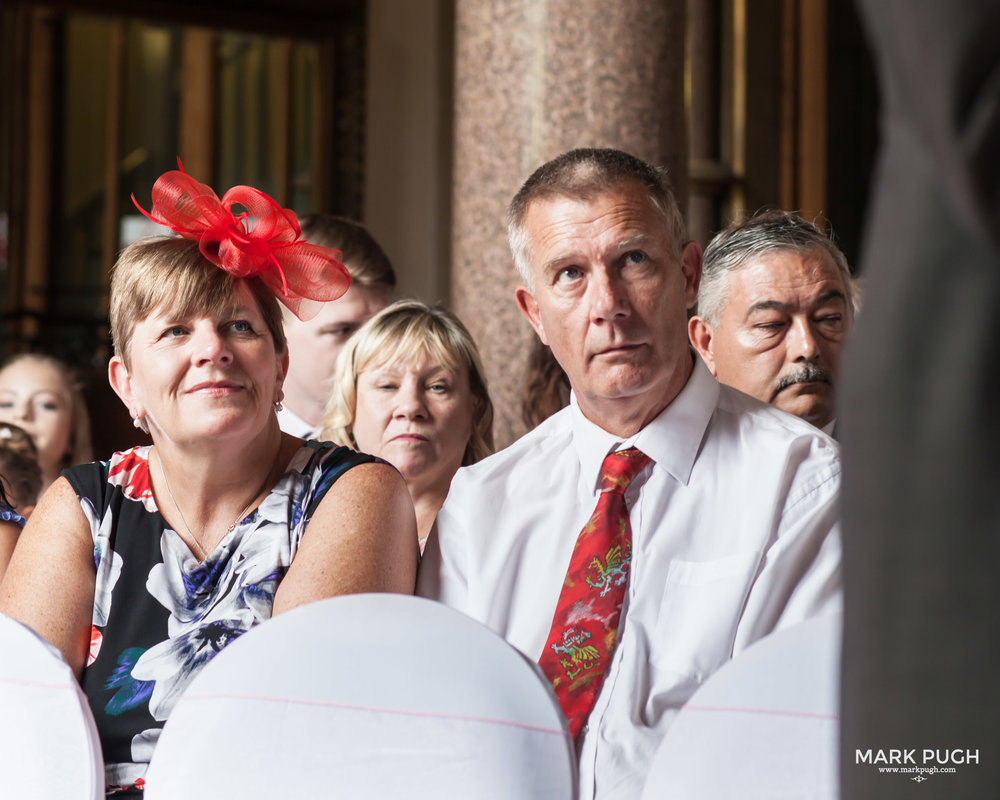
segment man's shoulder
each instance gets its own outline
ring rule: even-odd
[[[722,385],[715,419],[712,425],[716,439],[716,461],[726,464],[727,473],[744,476],[748,484],[760,488],[772,482],[781,489],[786,507],[794,506],[822,494],[838,493],[842,472],[839,444],[835,440],[808,422],[729,387]]]
[[[555,464],[563,464],[572,446],[572,431],[567,416],[569,409],[563,409],[503,449],[474,464],[460,468],[454,477],[443,511],[454,514],[500,514],[515,510],[507,501],[512,495],[526,501],[564,469],[555,469]]]
[[[572,442],[572,431],[570,420],[571,409],[566,407],[550,417],[503,449],[474,464],[461,468],[456,476],[462,475],[472,479],[516,469],[527,461],[542,461],[551,454],[560,453]]]
[[[818,428],[800,418],[758,400],[730,387],[721,386],[718,402],[702,451],[711,451],[714,463],[724,465],[727,473],[743,475],[751,482],[763,481],[776,475],[781,485],[807,492],[813,487],[821,485],[839,486],[841,471],[840,449],[837,442]]]
[[[816,440],[832,446],[835,453],[839,453],[839,447],[834,439],[812,424],[796,416],[726,385],[720,385],[718,404],[718,410],[721,414],[730,416],[745,430],[760,436],[791,440],[804,438]]]

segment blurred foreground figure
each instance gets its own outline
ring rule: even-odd
[[[980,799],[1000,796],[1000,685],[996,674],[1000,651],[1000,507],[998,503],[1000,422],[996,409],[1000,379],[997,333],[1000,328],[1000,2],[993,0],[924,1],[862,0],[860,6],[876,56],[882,93],[881,151],[862,262],[866,288],[865,310],[845,359],[842,429],[845,460],[845,634],[843,655],[842,796],[847,800],[923,797]],[[894,754],[910,757],[895,774],[878,770]]]

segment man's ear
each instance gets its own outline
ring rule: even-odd
[[[544,345],[550,344],[546,336],[539,312],[538,304],[530,291],[523,285],[517,288],[515,292],[516,301],[519,309],[529,322]]]
[[[685,294],[686,306],[689,310],[695,307],[702,274],[702,251],[699,245],[693,241],[688,241],[684,246],[681,260],[682,272],[686,280]]]
[[[688,328],[689,338],[691,343],[713,375],[717,377],[717,370],[714,358],[713,347],[713,341],[714,331],[708,322],[702,317],[695,315],[689,319]]]

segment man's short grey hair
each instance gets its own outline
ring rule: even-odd
[[[586,201],[630,182],[637,182],[643,186],[651,202],[662,214],[666,230],[676,257],[680,260],[683,245],[686,240],[686,227],[671,186],[666,170],[621,151],[608,148],[582,148],[570,151],[542,165],[524,183],[509,205],[507,213],[508,240],[517,270],[524,284],[533,291],[533,278],[530,265],[530,245],[525,226],[525,217],[532,202],[559,196]]]
[[[765,210],[716,234],[704,251],[702,276],[697,301],[697,313],[713,327],[717,327],[723,311],[728,301],[728,274],[764,255],[775,252],[790,251],[803,255],[828,254],[842,277],[849,313],[853,314],[854,306],[853,281],[846,257],[829,235],[812,223],[793,213],[779,210]]]

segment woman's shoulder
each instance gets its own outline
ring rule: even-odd
[[[113,453],[108,460],[92,462],[68,468],[62,473],[77,492],[78,496],[94,499],[117,487],[125,497],[155,509],[152,492],[149,469],[150,445],[142,445],[123,451]]]
[[[293,480],[302,487],[304,503],[308,510],[307,517],[312,513],[329,490],[342,476],[354,467],[365,464],[384,464],[388,463],[373,456],[359,452],[350,448],[328,442],[305,441],[296,453],[289,466],[289,473],[295,472]]]
[[[109,459],[89,462],[69,467],[63,470],[63,474],[84,474],[96,471],[108,475],[123,475],[132,474],[137,470],[145,469],[148,473],[149,456],[151,445],[141,445],[125,450],[112,453]]]
[[[291,468],[296,468],[304,474],[319,472],[325,473],[334,472],[341,473],[359,464],[374,463],[387,463],[377,457],[357,451],[348,447],[328,442],[309,440],[304,442],[293,460]]]

